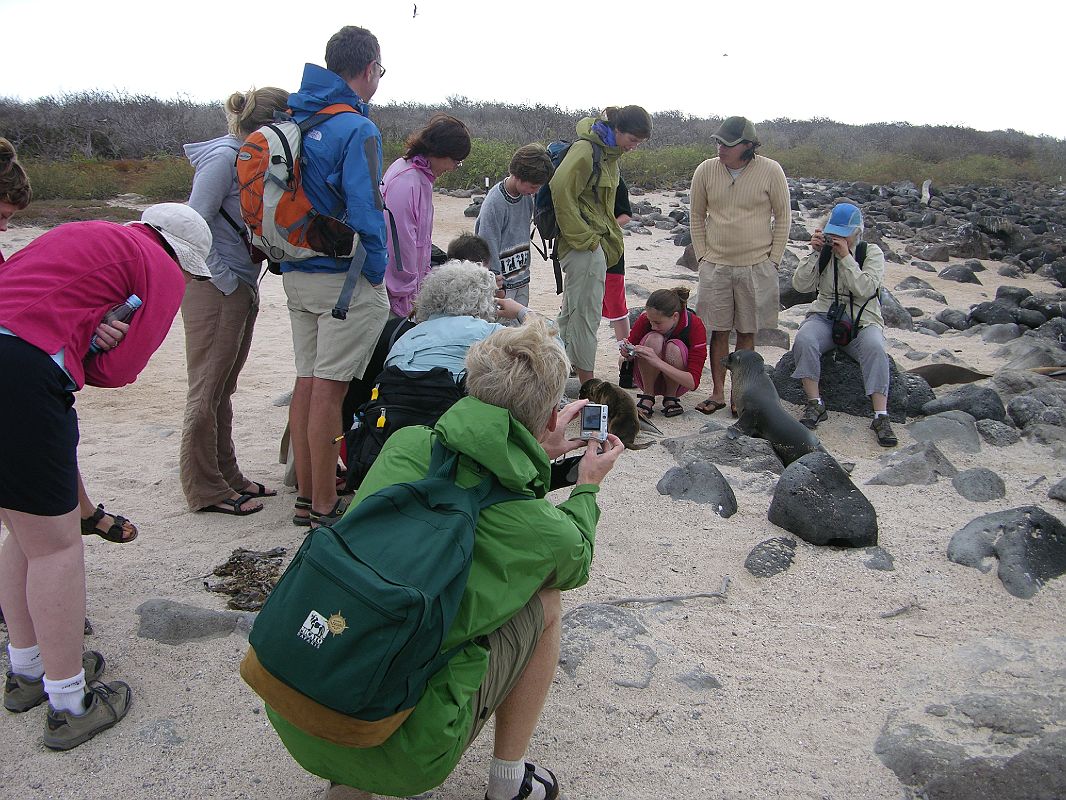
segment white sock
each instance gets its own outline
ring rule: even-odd
[[[886,411],[875,411],[875,419],[879,417],[886,416],[887,418],[888,414]]]
[[[489,800],[512,800],[518,795],[525,773],[525,760],[521,759],[517,761],[506,761],[494,757],[490,766],[489,781],[486,794]],[[533,781],[531,793],[528,800],[542,800],[546,795],[544,786],[538,781]]]
[[[78,674],[70,678],[54,681],[45,676],[44,681],[44,687],[49,699],[50,705],[57,711],[66,711],[78,715],[84,714],[86,710],[86,684],[84,668]]]
[[[12,672],[20,676],[36,680],[42,678],[44,674],[44,667],[39,646],[36,644],[27,648],[15,648],[9,643],[7,647]]]

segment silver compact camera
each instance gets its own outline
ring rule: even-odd
[[[593,404],[589,403],[581,409],[580,422],[580,439],[606,441],[607,437],[608,413],[608,407],[604,404]]]
[[[631,358],[635,356],[636,351],[634,345],[627,341],[623,341],[621,345],[623,353],[627,358]]]

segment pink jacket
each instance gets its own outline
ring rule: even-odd
[[[103,387],[119,387],[133,382],[165,338],[181,304],[185,286],[184,274],[151,229],[139,224],[127,226],[105,221],[70,222],[48,231],[9,258],[0,269],[0,325],[50,355],[64,349],[64,365],[79,389],[85,384]],[[144,306],[135,313],[125,336],[115,349],[86,357],[91,337],[106,313],[133,294],[140,296]]]
[[[385,278],[392,313],[401,317],[407,317],[412,309],[413,301],[430,269],[431,241],[434,214],[432,197],[434,176],[424,156],[415,156],[410,161],[400,158],[391,165],[384,175],[382,195],[386,206],[385,217],[389,255]],[[390,210],[395,219],[403,268],[402,272],[397,269],[396,245],[392,237],[392,225],[389,216]]]

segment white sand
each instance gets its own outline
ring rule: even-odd
[[[815,548],[800,541],[792,570],[770,579],[755,579],[742,568],[747,552],[764,539],[786,534],[765,519],[774,477],[722,468],[737,494],[741,510],[725,521],[700,506],[659,496],[654,485],[675,460],[659,446],[624,455],[600,492],[599,544],[589,585],[564,596],[565,607],[621,596],[677,594],[714,590],[730,575],[729,599],[629,608],[648,631],[628,644],[597,634],[573,680],[560,670],[529,754],[557,772],[569,798],[760,798],[897,800],[901,784],[873,753],[874,742],[888,715],[963,691],[957,651],[989,637],[1016,636],[1042,641],[1061,635],[1065,585],[1055,580],[1028,602],[1009,596],[995,576],[949,563],[944,553],[951,534],[979,514],[1035,503],[1061,517],[1062,509],[1046,492],[1066,471],[1044,447],[1023,443],[969,455],[947,451],[957,469],[988,465],[1006,481],[1006,499],[981,505],[961,498],[948,480],[929,487],[864,486],[883,454],[864,420],[833,413],[817,433],[833,455],[856,464],[854,479],[879,512],[880,542],[895,558],[895,572],[866,569],[866,552]],[[67,754],[53,754],[38,743],[45,712],[0,716],[0,798],[315,798],[326,785],[289,758],[236,669],[247,644],[238,634],[174,647],[137,637],[137,605],[156,596],[221,610],[226,597],[204,591],[202,580],[236,548],[296,548],[304,535],[290,524],[293,493],[267,500],[264,512],[245,518],[189,513],[178,486],[177,461],[186,386],[182,325],[179,321],[136,384],[119,390],[84,389],[77,400],[82,432],[80,459],[92,499],[135,520],[141,531],[136,543],[119,547],[92,536],[85,541],[90,614],[97,633],[86,641],[108,657],[108,675],[131,683],[136,703],[121,725]],[[287,411],[271,403],[293,385],[291,340],[280,279],[267,276],[253,349],[235,398],[237,448],[245,473],[277,488],[284,472],[276,457]],[[683,251],[659,231],[626,239],[628,280],[650,290],[679,283],[662,276],[688,272],[673,264]],[[483,735],[444,785],[426,798],[482,798],[492,737]],[[980,287],[951,283],[902,265],[888,265],[887,287],[914,273],[933,284],[958,309],[992,297],[999,279],[991,262]],[[972,367],[992,371],[1000,364],[978,337],[930,337],[893,330],[888,335],[929,352],[947,346]],[[435,241],[441,246],[474,222],[461,216],[467,201],[438,196]],[[684,416],[654,421],[670,436],[694,432],[707,420],[691,409],[710,387],[683,397]],[[550,267],[536,264],[532,306],[549,315],[559,309]],[[647,689],[623,688],[613,681],[641,673],[646,653],[632,644],[646,644],[659,657]],[[606,324],[600,329],[599,375],[615,376],[613,338]],[[698,666],[721,681],[720,689],[692,690],[676,680]],[[0,236],[0,249],[9,254],[41,231],[15,228]],[[887,620],[878,615],[913,601],[925,608]],[[1030,276],[1015,282],[1037,291],[1053,287]],[[936,311],[937,303],[900,297],[904,303]],[[783,351],[766,348],[766,362],[775,363]],[[648,199],[669,207],[676,199],[653,195]],[[897,424],[902,446],[911,438]],[[902,348],[891,351],[903,369]]]

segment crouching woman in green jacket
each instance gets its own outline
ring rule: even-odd
[[[434,430],[411,426],[392,434],[362,484],[351,507],[386,486],[426,476],[434,433],[448,448],[460,454],[457,484],[467,486],[479,481],[474,462],[493,474],[503,487],[528,497],[488,506],[478,518],[471,571],[458,612],[442,648],[463,647],[431,680],[413,712],[385,742],[372,748],[348,748],[308,735],[268,708],[268,716],[291,753],[306,769],[335,783],[330,798],[366,798],[367,792],[395,796],[419,795],[444,782],[490,716],[495,715],[495,738],[487,792],[489,800],[557,798],[558,783],[550,771],[524,759],[553,679],[560,648],[561,592],[587,583],[599,513],[596,498],[599,485],[625,448],[612,434],[605,442],[590,441],[579,464],[578,479],[567,500],[555,506],[545,498],[550,478],[550,460],[587,443],[566,438],[565,428],[587,401],[572,402],[559,412],[558,404],[571,365],[545,322],[535,319],[518,328],[500,330],[472,346],[467,357],[467,396],[442,415]]]

